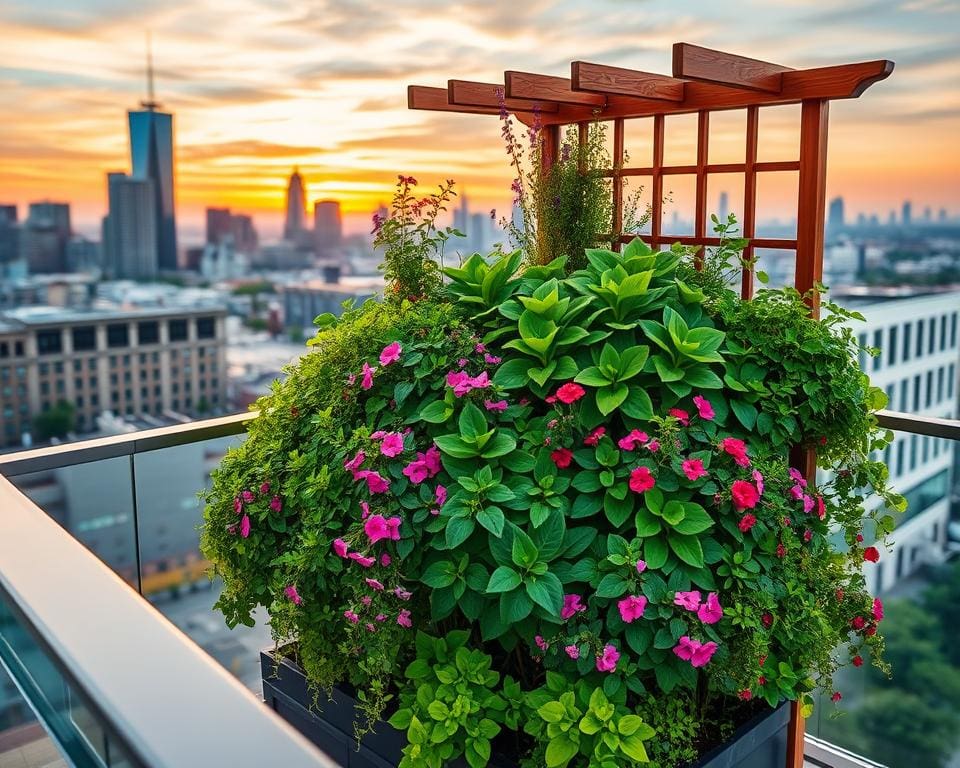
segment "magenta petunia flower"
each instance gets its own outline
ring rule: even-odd
[[[763,476],[758,470],[754,470],[752,474],[757,490],[758,494],[762,495],[764,491],[764,487]]]
[[[604,647],[601,655],[596,658],[596,670],[602,672],[611,672],[615,671],[620,654],[613,645],[607,644]]]
[[[746,444],[740,439],[727,437],[721,441],[721,449],[733,458],[736,464],[745,467],[750,465]]]
[[[253,492],[248,490],[244,490],[241,495],[244,503],[252,503],[255,499]]]
[[[600,426],[593,430],[588,436],[584,438],[584,444],[590,446],[596,446],[599,442],[606,432],[606,427]]]
[[[556,398],[565,404],[572,404],[584,396],[586,392],[582,386],[573,382],[567,382],[559,387],[555,394]]]
[[[249,515],[244,514],[241,520],[240,527],[240,534],[242,538],[248,538],[250,534],[251,530],[251,523]]]
[[[679,638],[677,644],[672,650],[675,655],[682,660],[689,661],[691,660],[695,651],[699,649],[701,645],[698,641],[693,639],[685,635]]]
[[[362,372],[361,388],[365,390],[371,389],[373,385],[373,376],[377,369],[377,368],[369,366],[368,362],[364,362],[362,368]]]
[[[682,469],[688,480],[694,481],[706,475],[707,472],[703,465],[702,459],[692,458],[691,459],[687,459],[682,462]]]
[[[269,505],[271,510],[278,513],[282,510],[282,502],[279,496],[274,495],[271,500]]]
[[[360,501],[359,505],[361,509],[361,519],[364,520],[370,515],[370,511],[369,504],[365,501]]]
[[[644,447],[651,452],[657,452],[660,447],[659,441],[655,440],[650,440]]]
[[[353,624],[357,624],[359,621],[359,616],[354,612],[350,610],[346,610],[343,614],[346,619]]]
[[[647,566],[646,562],[643,560],[638,560],[636,563],[636,569],[638,573],[642,573],[646,570]]]
[[[381,352],[379,358],[381,365],[386,366],[400,359],[402,348],[398,341],[394,341],[386,346]]]
[[[723,611],[716,593],[712,592],[708,594],[705,602],[700,606],[697,612],[698,617],[704,624],[714,624],[720,621],[723,616]]]
[[[385,493],[389,491],[389,482],[376,471],[368,471],[365,476],[369,492],[373,494]]]
[[[386,620],[387,616],[382,613],[378,613],[375,618],[375,621],[380,622],[382,622]]]
[[[353,473],[354,473],[356,480],[356,472],[363,463],[366,457],[364,451],[360,450],[352,459],[344,461],[344,469]]]
[[[271,487],[269,482],[265,481],[261,485],[259,490],[261,495],[265,495],[269,492]]]
[[[565,620],[569,619],[577,613],[586,611],[588,609],[581,602],[581,595],[577,594],[565,594],[563,606],[561,612],[561,618]]]
[[[477,354],[482,354],[486,353],[487,349],[485,345],[481,342],[477,342],[474,347],[474,352]]]
[[[336,554],[342,558],[346,558],[349,552],[347,543],[341,538],[338,538],[333,541],[333,548]]]
[[[801,472],[798,469],[790,467],[788,471],[789,477],[794,480],[796,484],[800,485],[802,488],[807,486],[807,481]]]
[[[568,468],[571,464],[573,457],[573,453],[568,449],[564,447],[560,447],[550,453],[550,458],[558,468],[563,469]]]
[[[437,506],[441,507],[445,504],[447,497],[447,490],[445,486],[438,484],[435,491],[435,502]]]
[[[740,531],[745,533],[750,531],[757,522],[756,516],[751,513],[746,513],[741,519],[738,524],[738,527]]]
[[[636,493],[643,493],[651,489],[655,486],[655,479],[648,468],[643,465],[634,469],[631,473],[629,481],[629,488]]]
[[[403,437],[400,433],[394,432],[384,434],[380,447],[381,454],[391,458],[396,456],[403,452],[404,448],[404,442]]]
[[[285,596],[290,600],[296,605],[302,605],[302,597],[298,593],[296,586],[291,584],[286,587],[284,591]]]
[[[878,598],[874,598],[872,609],[872,614],[876,622],[882,621],[884,617],[884,613],[882,601]]]
[[[710,641],[702,644],[696,649],[693,652],[691,660],[691,666],[698,668],[705,666],[710,660],[716,651],[718,647],[715,642]]]
[[[373,557],[364,556],[357,552],[352,552],[347,556],[351,559],[355,561],[363,567],[366,568],[372,567],[377,560]]]
[[[715,418],[715,413],[711,403],[705,398],[699,395],[693,397],[693,401],[698,411],[700,417],[705,420],[711,420]]]
[[[674,604],[679,606],[689,611],[696,612],[700,606],[701,600],[701,593],[695,589],[694,591],[680,592],[675,592]]]
[[[402,609],[398,615],[397,620],[397,624],[406,628],[412,628],[411,613],[408,609]]]
[[[485,409],[492,412],[500,412],[505,411],[509,405],[508,400],[502,399],[498,401],[486,400],[485,399],[484,404]]]
[[[549,649],[549,645],[544,639],[541,635],[536,635],[534,638],[535,643],[540,650],[545,651]]]
[[[751,483],[741,480],[735,480],[731,487],[731,494],[733,503],[736,510],[741,511],[745,509],[751,509],[755,508],[759,500],[760,496],[755,486]]]
[[[489,365],[497,365],[502,362],[502,358],[498,356],[491,355],[487,352],[484,356],[484,361]]]
[[[401,587],[397,586],[394,590],[394,595],[400,599],[405,601],[410,599],[412,596],[412,592],[405,590]]]
[[[631,623],[638,618],[642,618],[647,604],[647,598],[643,596],[637,596],[631,595],[617,602],[618,609],[622,620],[626,623]]]
[[[388,539],[399,540],[399,530],[400,518],[394,517],[387,519],[379,514],[373,514],[364,523],[364,530],[371,544],[384,539]]]
[[[690,417],[688,412],[684,410],[676,408],[671,408],[668,412],[669,415],[675,418],[684,426],[688,426]]]
[[[814,508],[815,504],[814,500],[810,495],[804,494],[802,499],[803,503],[803,509],[805,513],[810,513]]]
[[[233,504],[234,512],[238,515],[242,513],[243,509],[243,503],[239,495],[234,498]]]
[[[370,578],[365,578],[365,583],[372,589],[376,591],[384,591],[384,586],[381,582],[376,579]]]
[[[391,564],[392,560],[391,556],[385,552],[380,555],[380,566],[387,567]]]
[[[569,657],[570,658],[575,660],[579,659],[580,654],[578,646],[574,644],[564,646],[564,650]]]
[[[817,497],[817,514],[819,519],[822,520],[825,518],[825,505],[823,497],[819,494]]]
[[[365,607],[369,607],[372,603],[372,597],[368,595],[366,595],[361,598],[361,602]]]
[[[637,443],[645,444],[650,439],[646,432],[635,429],[618,441],[618,445],[622,450],[631,451],[635,450]]]

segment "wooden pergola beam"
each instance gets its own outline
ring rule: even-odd
[[[502,98],[503,106],[510,112],[535,112],[556,113],[559,108],[557,103],[541,100],[532,100],[513,98],[509,98],[503,95],[505,90],[505,85],[450,79],[448,83],[448,103],[452,105],[482,107],[494,107],[500,110]]]
[[[530,99],[540,99],[570,105],[580,105],[594,108],[606,106],[608,101],[605,95],[574,91],[570,80],[566,78],[514,71],[505,71],[506,96],[511,98]]]
[[[738,88],[769,93],[780,93],[783,83],[783,74],[793,70],[788,67],[681,42],[673,45],[673,74],[675,78],[682,78]]]
[[[451,104],[448,99],[448,89],[424,86],[410,85],[407,90],[409,109],[492,115],[500,115],[499,107],[468,106]]]
[[[684,81],[673,77],[581,61],[574,61],[571,65],[571,86],[574,91],[584,91],[605,94],[613,94],[674,102],[681,102],[684,97]]]

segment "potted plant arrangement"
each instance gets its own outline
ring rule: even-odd
[[[202,548],[225,583],[218,605],[230,625],[250,624],[255,607],[268,607],[277,647],[263,657],[266,699],[345,766],[572,766],[783,766],[788,701],[811,707],[814,688],[827,689],[837,668],[870,660],[882,668],[881,603],[866,592],[862,563],[878,558],[893,517],[863,508],[867,494],[879,493],[893,510],[904,501],[886,487],[886,468],[869,457],[889,440],[872,415],[885,401],[857,366],[858,344],[844,323],[854,315],[825,302],[823,319],[814,319],[797,291],[765,289],[746,302],[728,287],[744,250],[733,220],[715,222],[722,244],[694,260],[689,247],[655,251],[636,238],[620,252],[599,247],[549,260],[526,249],[471,256],[456,266],[444,265],[443,248],[454,232],[437,225],[454,187],[418,199],[414,179],[401,176],[389,219],[377,223],[388,283],[384,298],[318,321],[311,349],[261,401],[245,442],[226,455],[207,494]],[[819,484],[790,463],[798,448],[815,448],[824,479]]]

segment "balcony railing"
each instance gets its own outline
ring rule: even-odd
[[[76,766],[282,765],[286,767],[331,765],[160,613],[165,611],[179,624],[175,603],[163,604],[156,595],[188,588],[205,566],[197,551],[196,521],[201,517],[195,496],[229,442],[238,440],[254,412],[170,427],[9,454],[0,457],[0,612],[0,661],[61,752]],[[892,430],[960,441],[960,422],[881,411],[879,423]],[[878,765],[816,737],[820,726],[814,721],[806,745],[806,765],[833,768],[867,768]],[[194,636],[227,631],[205,596],[196,625],[184,623]],[[245,665],[256,670],[256,647],[239,650],[250,657],[235,664],[217,652],[225,639],[218,634],[207,649],[241,676]],[[191,549],[185,561],[168,547],[169,525],[184,518],[194,521],[179,532]],[[184,480],[194,505],[169,497],[180,467],[197,472]],[[57,486],[66,486],[65,496],[94,494],[91,508],[104,511],[100,517],[77,511],[82,498],[58,498]],[[26,496],[52,500],[40,508]],[[141,595],[157,602],[155,610]]]

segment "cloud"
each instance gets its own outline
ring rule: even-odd
[[[313,146],[293,146],[252,140],[196,145],[180,145],[177,150],[179,161],[202,161],[214,159],[239,158],[292,158],[315,155],[326,150]]]

